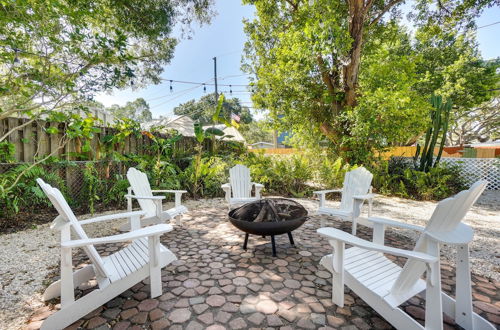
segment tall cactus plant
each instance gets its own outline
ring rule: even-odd
[[[435,167],[440,161],[445,143],[448,126],[449,118],[452,106],[451,99],[444,103],[443,102],[442,96],[433,95],[430,100],[434,110],[430,111],[431,123],[426,132],[424,146],[417,145],[415,159],[417,162],[420,157],[420,162],[418,166],[419,170],[422,171],[428,172],[430,168]],[[438,154],[434,161],[434,151],[439,137],[441,137]]]

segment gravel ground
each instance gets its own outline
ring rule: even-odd
[[[0,263],[0,329],[14,329],[21,328],[33,311],[42,306],[41,295],[47,285],[46,280],[49,275],[58,270],[59,255],[58,232],[52,231],[47,223],[36,228],[10,234],[0,235],[0,247],[2,254]],[[476,234],[471,249],[471,267],[476,274],[500,281],[500,254],[498,240],[500,236],[500,191],[485,193],[469,213],[465,221],[475,229]],[[378,196],[374,204],[373,215],[396,219],[423,226],[434,210],[435,203],[413,201],[390,197]],[[124,220],[105,223],[89,225],[85,228],[90,237],[104,236],[114,233]],[[225,206],[225,202],[221,199],[186,201],[187,208],[194,209]],[[301,199],[299,201],[310,211],[314,211],[317,206],[317,202],[313,200]],[[453,262],[453,251],[445,247],[443,256]],[[416,237],[413,232],[401,231],[401,233],[413,239]],[[335,201],[327,201],[328,205],[335,206],[339,203]],[[91,217],[84,215],[81,219]]]

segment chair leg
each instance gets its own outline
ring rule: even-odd
[[[160,260],[160,247],[159,236],[148,237],[148,240],[149,264],[150,288],[151,298],[159,297],[162,293],[161,269]]]
[[[288,234],[289,240],[291,245],[293,246],[295,245],[294,242],[293,237],[291,233],[291,232],[286,233]]]
[[[351,219],[352,223],[352,235],[356,236],[354,235],[356,235],[357,227],[357,223],[356,218],[353,218]]]

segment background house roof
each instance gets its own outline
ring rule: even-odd
[[[171,129],[175,129],[180,135],[185,136],[194,137],[194,121],[190,117],[183,115],[179,116],[174,116],[166,118],[155,119],[151,121],[141,124],[141,127],[146,130],[150,130],[155,127],[159,127],[159,131],[164,133]]]
[[[229,138],[225,138],[225,140],[229,140],[243,143],[247,143],[245,139],[238,130],[234,127],[227,127],[226,125],[222,124],[218,124],[216,125],[209,125],[203,126],[203,129],[208,129],[206,128],[214,127],[223,131],[225,135],[230,135],[233,137]],[[216,137],[219,138],[221,137]]]

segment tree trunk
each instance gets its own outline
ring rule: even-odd
[[[365,8],[363,0],[349,0],[349,33],[353,41],[349,53],[349,61],[343,68],[343,75],[345,98],[345,105],[352,107],[356,106],[357,102],[356,95],[358,84],[358,79],[361,56],[365,15],[367,8]]]

